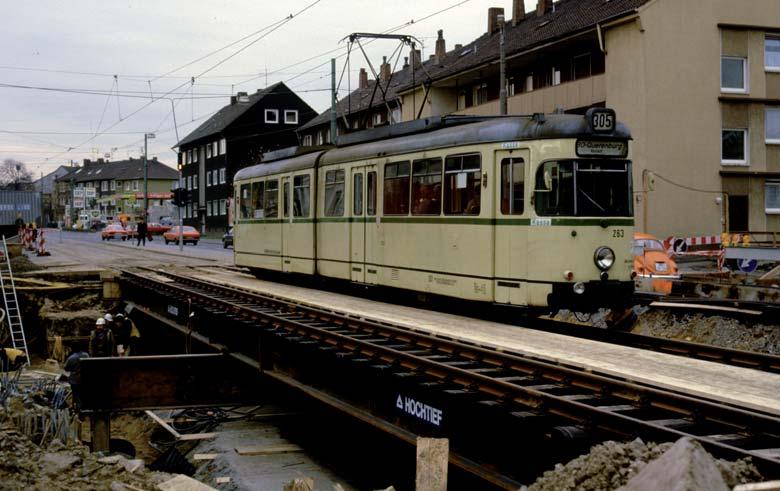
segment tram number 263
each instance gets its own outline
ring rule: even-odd
[[[613,237],[619,238],[623,238],[625,234],[623,229],[614,229],[613,232]]]

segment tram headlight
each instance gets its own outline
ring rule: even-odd
[[[611,248],[604,246],[597,248],[594,255],[594,261],[597,267],[603,271],[610,269],[613,265],[615,261],[615,256],[614,252]]]

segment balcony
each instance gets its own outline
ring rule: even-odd
[[[558,108],[562,108],[566,110],[588,106],[606,101],[605,74],[601,74],[544,88],[515,95],[508,98],[508,114],[516,114],[549,113]],[[483,116],[499,114],[499,100],[495,99],[480,105],[467,108],[453,113]]]

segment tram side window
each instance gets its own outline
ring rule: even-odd
[[[477,154],[448,156],[445,161],[444,210],[445,215],[479,215],[480,211],[481,189],[481,156]]]
[[[544,162],[537,171],[535,190],[535,208],[538,215],[547,216],[561,216],[574,215],[574,184],[573,161],[553,162]]]
[[[405,161],[386,164],[385,169],[383,198],[384,198],[383,210],[385,215],[407,215],[409,211],[410,168],[410,161]]]
[[[264,197],[264,218],[276,218],[278,215],[278,180],[270,180],[266,182]]]
[[[326,172],[325,193],[325,203],[324,216],[343,216],[344,210],[345,170],[332,170]]]
[[[367,172],[367,199],[366,212],[368,216],[376,216],[377,190],[377,174],[375,171]]]
[[[363,213],[363,173],[358,173],[353,176],[353,216],[361,216]]]
[[[519,215],[523,213],[524,209],[524,183],[525,179],[524,162],[523,158],[506,158],[501,160],[501,213],[505,215]]]
[[[252,218],[252,210],[253,210],[251,194],[251,184],[242,184],[240,187],[240,217],[243,219],[247,219]]]
[[[306,175],[294,176],[293,217],[307,217],[309,214],[310,188],[310,176]]]
[[[263,196],[264,182],[256,182],[252,184],[252,202],[253,218],[263,218],[265,217],[263,205]]]
[[[441,211],[441,201],[442,161],[440,157],[433,159],[417,160],[413,162],[412,189],[412,215],[440,215]]]
[[[289,191],[290,185],[289,181],[285,181],[283,185],[283,217],[289,217]]]

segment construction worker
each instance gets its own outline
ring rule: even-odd
[[[106,329],[111,331],[114,335],[115,341],[116,339],[116,326],[112,314],[108,313],[107,312],[104,316],[105,322],[106,320],[105,327]]]
[[[110,357],[115,355],[115,345],[114,336],[110,329],[106,328],[106,319],[102,317],[96,320],[95,329],[91,332],[89,342],[89,355],[92,357]]]
[[[118,332],[121,332],[122,337],[121,341],[118,341],[118,347],[121,342],[124,353],[120,352],[120,356],[129,356],[133,354],[137,354],[138,344],[140,337],[140,332],[133,321],[128,317],[121,313],[116,315],[116,319]]]
[[[80,359],[89,357],[88,353],[84,351],[83,346],[78,345],[74,345],[70,355],[66,360],[63,369],[69,373],[68,378],[71,387],[74,410],[79,411],[81,407],[81,370]]]
[[[24,351],[17,349],[0,347],[0,371],[5,372],[19,369],[22,366],[27,363],[27,357]]]
[[[18,213],[15,222],[14,222],[17,229],[18,234],[21,236],[23,230],[25,226],[25,223],[22,217],[22,213]]]

